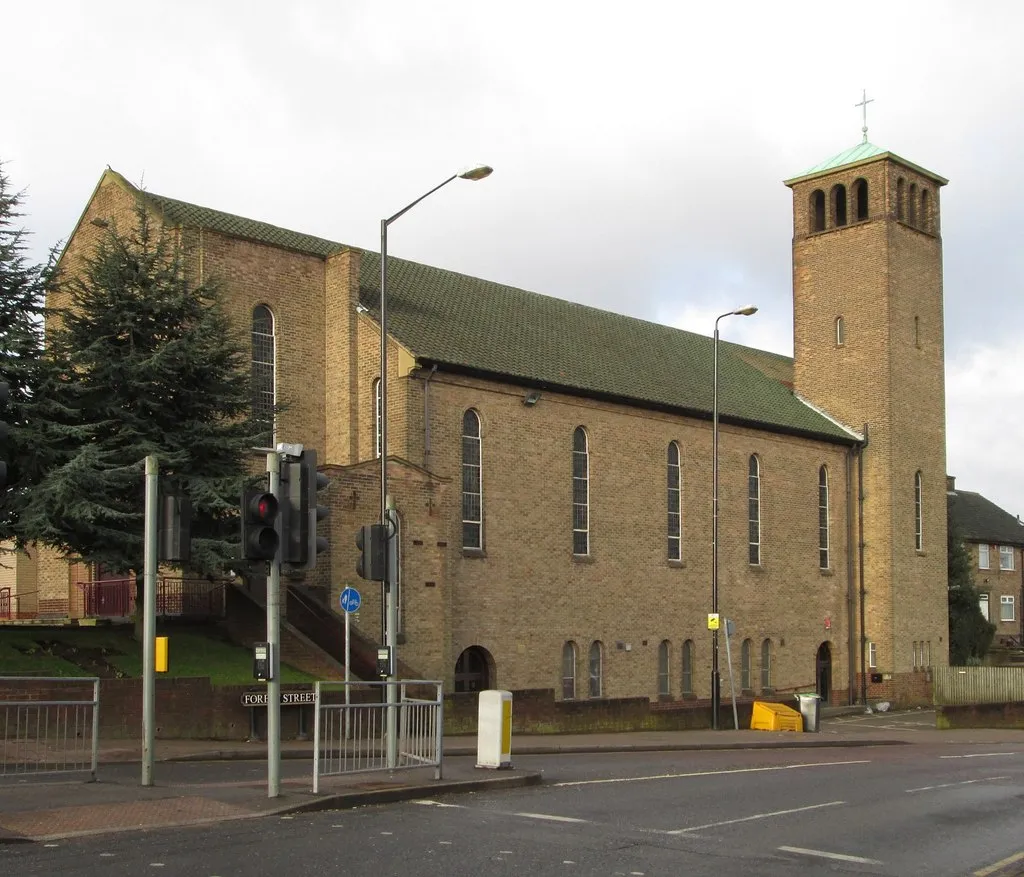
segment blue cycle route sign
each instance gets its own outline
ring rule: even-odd
[[[361,596],[357,589],[350,587],[345,587],[340,596],[340,605],[343,611],[347,613],[354,613],[359,609],[361,602]]]

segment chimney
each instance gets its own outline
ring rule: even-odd
[[[947,488],[947,492],[951,493],[955,493],[955,476],[948,475],[946,476]]]

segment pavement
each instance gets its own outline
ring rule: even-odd
[[[1024,745],[1024,729],[936,730],[933,710],[866,714],[858,710],[822,717],[817,733],[735,730],[709,730],[513,736],[511,769],[476,768],[476,737],[452,737],[445,739],[441,779],[434,779],[434,768],[321,778],[319,794],[312,793],[312,742],[283,740],[280,795],[268,798],[266,771],[267,743],[196,740],[157,740],[155,746],[154,785],[141,786],[141,743],[133,741],[102,742],[96,782],[81,774],[49,774],[0,776],[0,844],[49,841],[78,836],[205,824],[319,810],[330,810],[456,793],[518,787],[541,783],[541,772],[515,767],[515,756],[563,753],[816,748],[948,743],[988,745],[1000,743]],[[236,770],[228,780],[223,765],[203,768],[202,763],[249,762],[249,770]]]

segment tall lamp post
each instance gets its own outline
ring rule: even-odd
[[[713,361],[713,528],[712,555],[712,614],[717,615],[719,611],[718,600],[718,518],[719,460],[718,399],[718,358],[719,322],[726,317],[736,315],[748,316],[757,312],[758,308],[752,305],[748,305],[723,314],[716,318],[714,326]],[[719,655],[719,631],[716,626],[713,630],[712,657],[712,729],[719,730],[720,688]]]
[[[388,332],[387,311],[387,235],[389,226],[426,198],[456,179],[478,181],[490,175],[494,169],[485,165],[478,165],[452,175],[388,218],[381,220],[380,311],[380,491],[381,524],[387,528],[387,548],[384,561],[385,617],[384,639],[389,653],[389,674],[387,678],[388,726],[388,766],[393,767],[397,751],[396,718],[393,705],[397,703],[397,693],[394,685],[397,675],[397,603],[394,591],[394,571],[389,569],[391,558],[391,541],[394,531],[388,509],[387,474],[387,336]]]

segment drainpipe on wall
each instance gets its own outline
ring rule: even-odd
[[[866,595],[865,584],[864,557],[865,552],[864,523],[863,454],[869,442],[869,426],[865,423],[863,430],[864,438],[858,449],[858,542],[859,592],[860,604],[859,608],[860,622],[859,626],[861,693],[861,703],[867,706],[866,653],[866,614],[865,599]]]
[[[846,557],[847,573],[847,626],[848,654],[847,658],[848,674],[848,703],[852,706],[856,701],[856,642],[855,631],[857,627],[856,616],[856,597],[854,563],[855,559],[854,546],[855,529],[854,524],[855,510],[853,484],[853,459],[858,450],[859,445],[855,445],[848,449],[846,460],[846,509],[847,531]]]
[[[424,468],[431,471],[431,446],[430,423],[429,384],[437,370],[436,363],[431,369],[430,373],[424,378]]]

